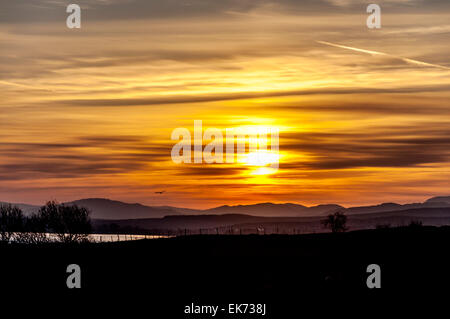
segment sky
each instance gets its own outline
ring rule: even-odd
[[[0,201],[41,204],[48,200],[68,201],[83,198],[100,197],[145,204],[198,208],[264,202],[314,204],[335,203],[347,206],[374,204],[384,202],[420,202],[432,196],[450,195],[450,2],[446,0],[391,0],[377,1],[381,8],[381,29],[369,29],[366,25],[368,1],[344,0],[269,1],[231,0],[218,1],[196,0],[107,0],[61,1],[57,0],[15,1],[0,0]],[[259,174],[261,167],[250,162],[222,163],[173,163],[171,149],[177,141],[170,140],[174,128],[186,128],[193,133],[194,120],[202,120],[203,129],[269,127],[279,130],[279,170]],[[66,25],[66,5],[76,2],[81,8],[81,29],[69,29]]]

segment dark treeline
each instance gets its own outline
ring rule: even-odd
[[[105,234],[124,234],[147,235],[178,236],[203,235],[247,235],[254,234],[263,235],[278,234],[295,235],[305,233],[311,233],[317,231],[346,232],[349,228],[347,225],[347,216],[341,212],[337,212],[329,215],[324,219],[319,221],[316,225],[308,224],[308,226],[298,224],[294,222],[254,223],[249,224],[236,222],[230,225],[218,225],[208,228],[197,225],[187,224],[183,229],[183,225],[177,224],[173,225],[169,224],[153,225],[149,226],[145,224],[145,220],[140,226],[141,220],[137,220],[134,223],[129,220],[115,222],[107,220],[93,220],[93,227],[95,232]]]
[[[0,206],[0,240],[6,242],[12,241],[22,243],[42,243],[51,241],[55,241],[67,243],[87,241],[92,229],[89,210],[85,208],[74,205],[64,205],[51,201],[40,208],[38,212],[26,217],[20,208],[9,205],[4,205]]]

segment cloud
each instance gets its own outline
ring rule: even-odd
[[[144,170],[162,161],[170,160],[171,145],[154,143],[150,144],[143,136],[121,136],[88,136],[80,137],[71,142],[61,143],[32,143],[4,142],[0,143],[0,152],[4,161],[0,166],[0,173],[4,180],[15,180],[35,178],[78,178],[88,176],[105,175],[127,173],[138,170]],[[155,167],[155,170],[161,169]]]
[[[325,99],[320,102],[309,103],[305,102],[301,103],[295,102],[287,103],[277,106],[278,110],[316,113],[321,112],[331,114],[351,115],[351,114],[360,116],[367,115],[373,117],[401,115],[405,116],[418,115],[426,116],[427,115],[432,116],[438,114],[441,116],[450,116],[450,109],[442,104],[440,100],[436,101],[432,101],[428,98],[420,98],[416,96],[415,98],[406,97],[401,100],[392,101],[392,99],[385,100],[388,93],[380,93],[385,99],[380,98],[379,101],[370,101],[370,99],[355,100],[351,99],[335,100]]]
[[[406,126],[396,128],[391,126],[385,127],[369,128],[363,131],[335,133],[337,132],[323,133],[316,132],[294,133],[286,133],[280,136],[281,143],[280,150],[295,152],[297,154],[309,154],[306,160],[280,164],[280,169],[311,170],[333,170],[363,168],[390,167],[416,167],[421,165],[445,163],[450,162],[450,123],[435,124],[435,129],[429,129],[429,123],[423,123],[422,125]]]
[[[414,27],[402,28],[395,30],[387,30],[386,33],[391,35],[394,34],[411,34],[428,35],[444,33],[449,33],[450,31],[450,25],[436,25],[434,26],[420,26]]]
[[[199,178],[209,178],[216,181],[221,178],[226,177],[226,179],[242,179],[242,174],[248,170],[248,168],[240,167],[230,167],[226,165],[217,164],[213,164],[208,166],[198,166],[200,165],[192,165],[184,166],[177,171],[175,175],[188,176],[195,176]]]
[[[2,95],[0,118],[0,174],[2,194],[15,198],[41,199],[50,196],[70,198],[82,194],[108,197],[112,194],[146,202],[149,189],[163,185],[166,190],[178,191],[174,204],[241,201],[270,198],[297,199],[301,196],[317,199],[347,192],[347,200],[366,201],[370,193],[378,199],[381,191],[392,201],[392,194],[418,193],[425,184],[434,192],[448,189],[449,139],[448,127],[450,86],[447,69],[449,47],[445,31],[448,24],[449,1],[381,1],[384,28],[375,31],[366,29],[365,1],[298,0],[260,1],[232,0],[219,1],[141,0],[80,0],[82,11],[82,30],[67,30],[65,1],[53,0],[2,0],[0,42],[0,71]],[[219,165],[175,165],[171,161],[170,131],[176,127],[191,127],[193,119],[202,119],[205,126],[221,128],[266,123],[281,126],[280,149],[285,155],[276,174],[256,178],[250,175],[247,167]],[[318,44],[315,39],[330,40]]]
[[[82,8],[82,15],[86,22],[91,23],[95,21],[108,20],[153,19],[169,18],[225,16],[231,13],[246,14],[260,11],[272,13],[279,12],[289,12],[297,14],[307,12],[324,13],[328,14],[337,11],[341,13],[358,13],[365,14],[365,6],[371,2],[361,4],[361,0],[277,0],[255,1],[231,0],[214,1],[194,0],[187,1],[175,0],[78,0],[77,4]],[[70,3],[66,1],[30,0],[17,0],[11,1],[3,0],[0,15],[0,23],[5,22],[42,22],[59,21],[63,23],[67,17],[65,7]],[[447,0],[380,0],[376,3],[388,8],[390,12],[417,12],[441,10],[450,6]]]
[[[103,107],[132,106],[146,106],[172,104],[199,103],[233,100],[278,97],[298,96],[319,95],[335,95],[358,94],[406,93],[441,92],[446,92],[450,91],[450,85],[428,85],[392,88],[346,87],[331,87],[310,89],[271,91],[260,91],[220,94],[206,94],[202,96],[184,95],[177,95],[160,97],[138,98],[97,99],[69,99],[55,101],[51,102],[59,105],[78,106]],[[46,101],[41,103],[47,104],[50,102]]]

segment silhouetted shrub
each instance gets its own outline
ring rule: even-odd
[[[9,242],[17,232],[22,232],[24,229],[24,218],[23,213],[21,209],[17,207],[9,205],[2,205],[0,208],[0,232],[1,240]]]
[[[36,218],[36,227],[40,227],[44,226],[47,232],[50,232],[55,234],[60,242],[65,242],[67,243],[87,240],[92,229],[90,217],[89,219],[90,212],[85,208],[74,205],[68,206],[51,201],[44,206],[40,208],[39,212]]]
[[[329,228],[334,233],[340,232],[344,232],[348,230],[346,226],[347,218],[348,217],[343,214],[345,213],[337,212],[336,213],[328,215],[327,218],[321,221],[324,227]]]
[[[92,229],[91,222],[89,217],[90,213],[86,208],[79,207],[75,205],[70,206],[57,204],[56,202],[48,202],[45,206],[41,207],[38,213],[33,214],[29,217],[25,217],[21,209],[17,207],[9,205],[0,206],[0,240],[7,242],[12,241],[22,243],[40,243],[50,241],[49,233],[55,235],[58,241],[67,243],[87,240]]]
[[[49,241],[49,236],[48,238],[47,233],[46,223],[38,214],[34,213],[25,219],[25,232],[21,234],[18,240],[20,242],[35,244],[47,242]]]

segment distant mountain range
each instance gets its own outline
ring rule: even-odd
[[[6,205],[10,205],[15,206],[19,208],[23,211],[25,215],[28,215],[38,210],[40,206],[31,205],[27,204],[17,203],[13,203],[1,202],[0,200],[0,206]]]
[[[355,207],[346,208],[336,204],[319,205],[309,207],[298,204],[288,203],[281,204],[267,203],[261,203],[250,205],[222,206],[206,210],[181,208],[166,206],[147,206],[136,203],[132,204],[108,199],[96,198],[82,199],[66,203],[86,207],[92,212],[91,217],[97,219],[117,220],[134,219],[162,218],[166,216],[179,215],[225,215],[229,214],[246,215],[262,217],[312,217],[323,216],[338,211],[342,211],[348,215],[371,214],[409,210],[413,209],[436,208],[445,208],[450,207],[450,196],[441,196],[428,199],[423,203],[402,204],[390,203],[384,203],[379,205]],[[21,208],[25,214],[29,214],[39,209],[39,206],[24,204],[12,204]],[[0,204],[7,204],[1,201]]]

